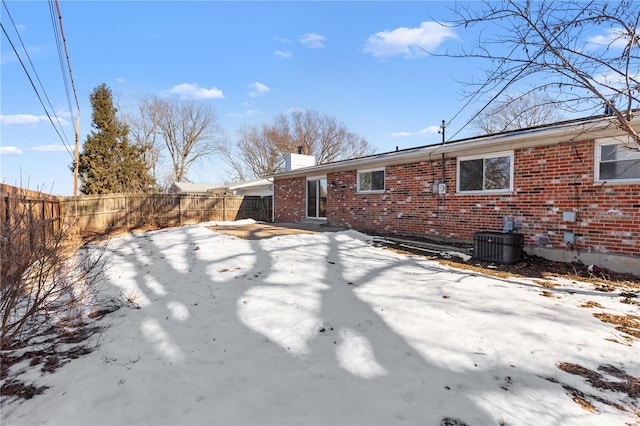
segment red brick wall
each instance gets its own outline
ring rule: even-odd
[[[499,231],[503,229],[505,218],[514,221],[517,231],[525,234],[525,245],[565,249],[564,231],[575,232],[575,248],[580,251],[609,252],[640,254],[640,184],[594,184],[594,141],[515,150],[514,155],[514,192],[507,194],[485,194],[469,195],[455,194],[456,182],[456,159],[446,159],[445,164],[446,196],[432,194],[433,183],[441,180],[441,162],[439,158],[403,165],[386,167],[386,189],[385,193],[367,194],[356,194],[356,171],[334,173],[327,176],[329,185],[327,205],[328,222],[333,225],[346,226],[368,232],[471,241],[475,231]],[[276,180],[276,216],[298,221],[304,216],[304,179]],[[564,211],[576,211],[576,222],[562,222]],[[278,199],[280,194],[286,195],[283,200]]]
[[[301,222],[305,217],[306,178],[299,178],[297,179],[288,179],[276,180],[274,183],[274,202],[275,206],[274,215],[276,222]]]

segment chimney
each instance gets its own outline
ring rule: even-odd
[[[298,153],[299,154],[291,153],[287,153],[285,159],[285,171],[289,171],[301,168],[315,166],[315,156],[311,155],[305,155]],[[299,151],[301,151],[301,147],[299,147]]]
[[[610,104],[605,103],[604,114],[607,115],[613,115],[613,109],[612,105],[615,105],[615,100],[611,100],[610,103]]]

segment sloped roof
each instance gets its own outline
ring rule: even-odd
[[[176,182],[171,185],[179,192],[184,193],[205,193],[211,190],[221,189],[223,190],[227,188],[227,185],[221,184],[206,184],[202,183],[180,182]]]
[[[258,179],[254,180],[246,181],[234,183],[229,184],[228,187],[230,190],[243,189],[259,187],[267,186],[273,184],[272,180],[268,179]]]
[[[596,116],[587,118],[575,119],[495,134],[478,136],[441,143],[421,146],[328,163],[306,168],[278,173],[268,177],[276,179],[298,177],[314,174],[325,174],[329,172],[345,171],[368,167],[381,167],[389,165],[403,164],[443,156],[450,158],[462,155],[491,152],[510,149],[549,145],[572,139],[590,139],[613,136],[619,136],[622,132],[618,129],[614,116]],[[632,120],[633,126],[640,126],[640,115]]]

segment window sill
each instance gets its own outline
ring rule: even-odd
[[[507,190],[499,190],[477,191],[466,191],[462,192],[458,191],[454,194],[457,195],[465,196],[472,195],[498,195],[513,194],[515,190],[509,189]]]
[[[595,186],[596,185],[629,185],[640,184],[640,179],[612,179],[610,180],[600,180],[594,181]]]
[[[356,194],[382,194],[386,192],[385,190],[373,190],[369,191],[356,191]]]

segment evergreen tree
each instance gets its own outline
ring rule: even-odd
[[[143,150],[137,146],[129,144],[128,137],[129,130],[127,126],[117,119],[117,114],[118,109],[114,106],[111,91],[105,84],[96,87],[90,95],[90,101],[92,105],[92,131],[87,137],[83,145],[83,151],[79,156],[79,176],[81,183],[80,192],[84,194],[97,194],[131,192],[146,192],[154,189],[155,183],[149,172],[149,168],[145,163]]]

